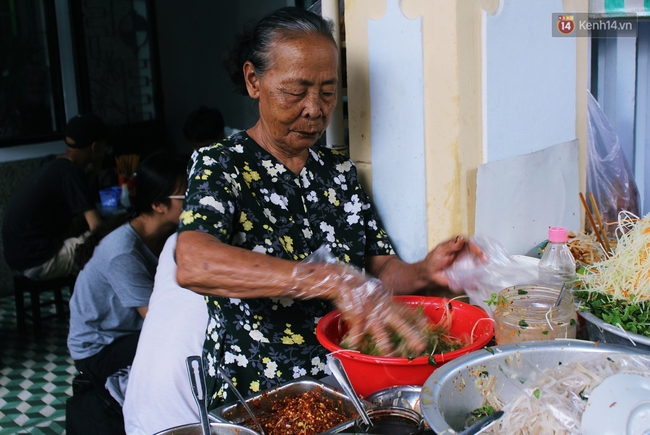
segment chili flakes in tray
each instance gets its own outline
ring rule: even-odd
[[[288,397],[274,401],[271,409],[255,416],[267,435],[317,435],[349,420],[348,416],[341,411],[342,403],[342,398],[334,399],[323,395],[321,391],[308,391],[299,395]],[[257,426],[250,417],[239,424],[255,430]]]
[[[307,435],[334,434],[353,426],[357,413],[350,399],[341,391],[322,382],[309,377],[303,377],[257,394],[246,399],[246,403],[252,410],[267,435]],[[225,405],[210,411],[214,416],[226,421],[248,427],[254,430],[259,430],[240,403]],[[368,408],[375,406],[367,403]]]

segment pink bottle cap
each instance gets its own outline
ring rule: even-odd
[[[566,243],[568,239],[567,230],[565,227],[549,227],[548,238],[549,242],[554,243]]]

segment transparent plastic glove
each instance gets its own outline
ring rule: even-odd
[[[425,349],[427,342],[425,331],[426,320],[417,318],[407,306],[393,300],[391,291],[379,279],[365,276],[361,271],[351,266],[338,263],[325,246],[321,247],[306,259],[295,266],[292,275],[292,297],[307,299],[319,297],[331,299],[339,310],[343,319],[350,328],[346,337],[352,348],[359,349],[368,335],[372,337],[381,355],[391,356],[395,351],[392,335],[398,333],[403,341],[402,346],[415,354],[419,354]],[[324,275],[322,269],[327,269]]]

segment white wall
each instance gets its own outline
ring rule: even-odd
[[[571,230],[579,230],[581,226],[579,194],[580,183],[579,148],[576,140],[576,105],[577,37],[561,38],[552,36],[553,13],[564,13],[563,0],[549,0],[534,2],[523,0],[505,0],[494,15],[484,14],[484,160],[487,164],[478,169],[477,186],[476,233],[489,235],[501,242],[511,254],[525,254],[546,238],[549,226],[564,226]]]
[[[575,124],[576,62],[576,38],[562,38],[552,37],[552,14],[563,12],[563,0],[530,1],[526,0],[505,0],[501,10],[495,16],[485,13],[484,51],[486,87],[484,91],[486,127],[486,151],[483,158],[488,162],[534,152],[555,144],[570,141],[576,138]]]
[[[397,253],[407,262],[414,262],[424,258],[427,252],[426,176],[425,169],[423,48],[422,41],[422,17],[411,19],[404,17],[397,0],[388,0],[386,13],[380,20],[368,22],[370,101],[373,175],[372,179],[374,203],[390,236]]]

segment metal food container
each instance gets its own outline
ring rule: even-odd
[[[562,339],[563,340],[532,341],[496,346],[473,352],[448,363],[435,371],[423,385],[421,395],[421,410],[426,421],[437,434],[457,433],[464,429],[467,418],[471,411],[481,406],[482,393],[473,386],[479,372],[497,376],[495,390],[503,401],[507,403],[520,394],[520,385],[533,380],[538,373],[565,363],[581,361],[601,355],[606,357],[618,354],[641,354],[647,357],[648,353],[634,348],[580,340]]]
[[[593,314],[587,311],[578,313],[586,322],[587,333],[590,340],[595,342],[598,341],[605,343],[634,347],[640,350],[650,351],[650,337],[647,337],[627,331],[621,329],[604,321]]]
[[[256,394],[245,399],[247,404],[255,415],[261,414],[266,411],[270,410],[274,402],[288,397],[297,396],[309,391],[319,391],[323,396],[337,401],[341,400],[341,412],[349,417],[349,421],[336,426],[321,434],[335,434],[346,430],[354,426],[357,413],[352,402],[345,393],[333,387],[315,379],[304,377],[286,383],[277,387]],[[249,415],[240,403],[236,402],[228,405],[221,406],[210,411],[210,416],[216,420],[238,424],[249,418]],[[375,407],[371,403],[365,402],[368,408]]]
[[[421,414],[420,403],[421,386],[410,385],[408,386],[395,386],[380,390],[365,397],[365,400],[379,407],[384,407],[389,406],[407,408],[415,411]]]
[[[236,425],[224,423],[210,423],[210,435],[258,435],[257,432],[247,428]],[[199,423],[194,424],[189,424],[175,427],[158,432],[154,435],[203,435],[203,426]]]

